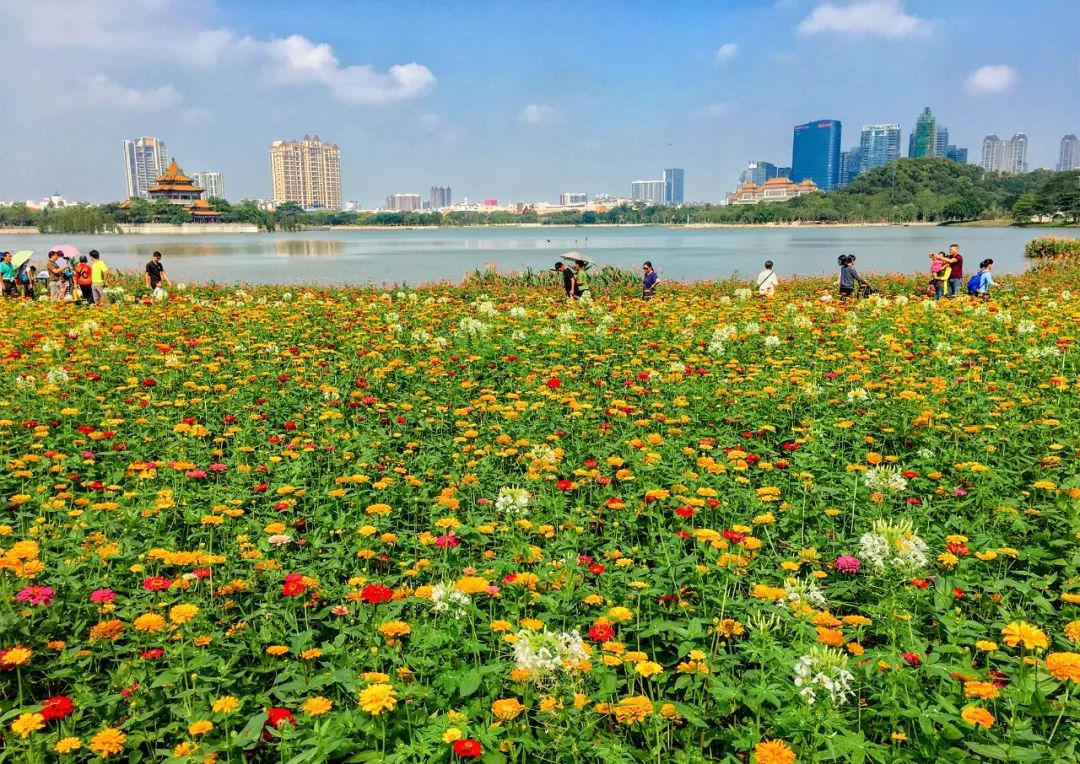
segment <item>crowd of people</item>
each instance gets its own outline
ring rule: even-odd
[[[0,252],[0,279],[3,285],[2,291],[5,298],[36,299],[41,288],[51,301],[72,301],[88,306],[103,307],[107,305],[111,270],[97,250],[90,250],[87,256],[80,254],[72,247],[66,246],[47,252],[47,262],[41,271],[26,258],[16,264],[12,252]],[[171,285],[162,262],[162,254],[156,250],[144,270],[144,281],[147,288],[156,295],[162,287]]]

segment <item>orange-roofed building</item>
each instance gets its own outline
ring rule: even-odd
[[[167,168],[166,173],[155,179],[155,184],[148,189],[149,200],[166,199],[175,204],[186,206],[202,198],[202,189],[196,186],[191,178],[183,174],[174,159]]]
[[[812,180],[806,179],[798,183],[793,183],[789,178],[769,178],[764,184],[758,185],[751,183],[746,183],[739,187],[729,198],[730,204],[737,205],[752,205],[764,202],[782,202],[801,195],[816,192],[820,190]]]

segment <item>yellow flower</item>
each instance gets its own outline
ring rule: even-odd
[[[240,705],[240,701],[234,696],[225,695],[217,698],[212,705],[212,710],[216,713],[228,714],[233,712],[238,709]]]
[[[1080,644],[1080,620],[1074,620],[1067,624],[1064,629],[1064,633],[1067,639],[1074,643]]]
[[[64,754],[76,751],[81,748],[82,742],[80,738],[76,737],[66,737],[59,740],[54,746],[54,751],[59,754]]]
[[[610,609],[608,612],[609,617],[618,622],[626,622],[633,619],[633,612],[628,608],[621,606],[617,606]]]
[[[103,758],[120,753],[127,739],[125,734],[119,730],[111,727],[107,727],[94,735],[90,742],[90,749]]]
[[[516,698],[498,699],[492,703],[491,710],[492,714],[500,721],[506,722],[511,721],[519,716],[525,708]]]
[[[18,734],[20,738],[24,739],[28,737],[31,733],[41,729],[45,726],[45,721],[42,714],[35,712],[20,714],[11,725],[11,729],[13,733]]]
[[[303,711],[310,716],[316,717],[326,713],[331,710],[333,706],[333,702],[327,698],[322,696],[316,696],[307,700],[302,706]]]
[[[301,658],[305,660],[313,660],[318,658],[322,656],[322,650],[318,648],[310,648],[303,651],[300,655]]]
[[[1048,655],[1046,659],[1046,667],[1048,672],[1057,679],[1061,681],[1071,681],[1075,683],[1080,683],[1080,654],[1069,652],[1055,652]]]
[[[198,615],[200,609],[195,605],[185,603],[172,607],[169,612],[169,617],[172,622],[180,625],[188,623]]]
[[[152,633],[156,632],[164,628],[166,622],[163,616],[156,613],[144,613],[136,618],[132,624],[134,629],[141,632]]]
[[[271,645],[266,648],[266,653],[274,657],[278,657],[285,654],[289,652],[289,648],[285,646],[281,645]]]
[[[496,620],[491,622],[489,628],[496,633],[509,631],[512,627],[510,623],[504,620]]]
[[[175,746],[173,750],[173,757],[178,758],[186,757],[192,755],[197,749],[198,745],[190,741],[183,741]]]
[[[987,640],[978,640],[975,645],[977,649],[988,652],[993,651],[998,649],[997,643]]]
[[[643,677],[648,677],[660,674],[663,672],[663,668],[660,664],[650,661],[640,661],[634,664],[634,669],[637,674]]]
[[[463,735],[462,731],[456,727],[450,727],[442,734],[442,742],[449,744],[461,739]]]
[[[896,742],[902,742],[907,741],[908,737],[906,733],[902,731],[894,731],[891,735],[891,739]]]
[[[968,706],[962,710],[961,716],[964,721],[974,726],[981,726],[987,729],[991,728],[995,722],[995,718],[990,712],[983,708],[978,706]]]
[[[373,684],[361,691],[359,698],[360,705],[362,710],[378,717],[383,711],[393,710],[396,704],[396,696],[394,688],[388,684],[378,683]]]
[[[379,631],[386,639],[391,640],[406,636],[411,633],[411,628],[408,624],[401,621],[390,621],[379,626]]]
[[[643,721],[654,713],[651,701],[646,696],[634,696],[621,700],[613,709],[618,722],[628,725]]]
[[[7,651],[7,653],[3,656],[2,661],[6,666],[21,666],[28,663],[33,654],[31,649],[21,647],[14,647]]]
[[[365,681],[375,683],[384,683],[388,682],[389,678],[387,674],[379,672],[366,672],[361,674],[361,678]]]
[[[757,764],[790,764],[795,761],[796,755],[794,751],[784,740],[765,740],[755,745],[754,754]]]
[[[457,581],[455,584],[456,589],[468,595],[474,595],[485,591],[490,584],[487,580],[481,577],[473,576],[465,576]]]
[[[1049,643],[1046,634],[1038,628],[1023,621],[1009,623],[1002,631],[1003,640],[1010,648],[1022,643],[1024,649],[1031,650],[1048,648]]]
[[[192,736],[204,735],[212,731],[214,724],[207,720],[200,720],[191,724],[188,729],[188,733]]]
[[[964,685],[964,689],[965,697],[987,700],[993,699],[999,696],[1000,692],[997,686],[991,682],[975,681],[967,681]]]

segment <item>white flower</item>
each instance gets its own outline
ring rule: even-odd
[[[867,400],[869,396],[866,390],[862,388],[854,388],[847,393],[847,398],[849,402],[858,401],[863,401]]]
[[[471,601],[468,595],[458,589],[452,584],[439,583],[432,587],[431,599],[433,612],[440,613],[454,608],[456,617],[463,617],[466,612],[465,606]]]
[[[750,298],[753,294],[753,290],[746,288],[742,288],[735,290],[736,299],[742,300],[746,300]]]
[[[46,376],[46,380],[51,384],[58,385],[63,385],[68,383],[70,379],[69,374],[63,368],[54,368],[49,371]]]
[[[532,497],[529,491],[523,488],[519,488],[501,487],[495,502],[495,508],[501,512],[521,516],[528,514],[528,507]]]
[[[267,540],[270,545],[276,548],[280,548],[287,545],[292,542],[291,537],[285,534],[276,534],[270,536]]]
[[[1035,323],[1029,320],[1023,320],[1017,323],[1016,328],[1017,333],[1021,335],[1037,332],[1037,327]]]
[[[881,520],[875,521],[872,529],[860,538],[860,558],[877,573],[894,572],[902,576],[910,576],[925,567],[928,562],[928,545],[914,532],[914,527],[910,520],[905,518],[893,523]]]
[[[589,657],[578,631],[554,633],[547,630],[537,631],[523,629],[518,632],[514,646],[515,668],[528,671],[532,680],[539,680],[580,663]]]
[[[498,314],[498,312],[493,302],[487,300],[476,303],[477,311],[480,315],[490,316],[494,316]]]
[[[770,335],[765,338],[764,345],[769,348],[774,348],[779,346],[781,342],[780,338],[776,335]]]
[[[489,326],[476,319],[469,317],[463,317],[458,324],[458,329],[459,333],[471,336],[483,335],[487,333]]]
[[[519,306],[515,306],[510,309],[509,314],[512,318],[524,318],[527,314],[527,310],[523,307]]]
[[[864,482],[871,490],[878,491],[886,490],[899,493],[907,489],[907,480],[902,476],[897,468],[887,467],[875,467],[867,470],[864,474]]]
[[[17,388],[30,389],[36,387],[36,379],[33,375],[23,374],[16,377],[15,382]]]
[[[819,699],[814,687],[821,687],[828,696],[828,700],[835,705],[843,704],[853,693],[851,686],[855,676],[847,670],[848,660],[845,654],[837,650],[815,646],[810,653],[799,658],[794,667],[794,685],[800,689],[799,694],[811,705]]]
[[[761,329],[760,325],[756,322],[747,322],[744,327],[744,331],[749,335],[756,335],[760,333]]]
[[[187,283],[177,283],[173,285],[175,290],[179,292],[187,291]]]

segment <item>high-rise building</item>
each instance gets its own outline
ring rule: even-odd
[[[664,204],[678,204],[684,202],[684,170],[677,168],[663,169],[662,178],[665,185],[664,200]]]
[[[336,144],[325,143],[317,136],[306,136],[300,141],[275,140],[270,146],[270,157],[272,176],[273,197],[274,203],[294,202],[306,209],[316,208],[341,209],[340,151]]]
[[[431,209],[439,209],[452,206],[452,196],[451,187],[433,186],[430,189],[430,196],[429,200]]]
[[[821,191],[830,191],[839,185],[841,127],[841,121],[826,119],[795,126],[793,135],[792,168],[790,179],[796,183],[805,179],[811,179]]]
[[[947,157],[947,151],[949,143],[949,131],[947,127],[939,123],[936,125],[934,155],[932,156],[943,158]]]
[[[908,158],[932,157],[937,156],[937,144],[938,132],[936,119],[933,115],[929,107],[925,107],[909,137]]]
[[[1075,134],[1068,134],[1062,138],[1060,146],[1059,161],[1056,167],[1057,171],[1066,171],[1080,169],[1080,141]]]
[[[398,193],[386,197],[384,209],[390,211],[409,211],[420,210],[422,207],[421,195],[412,193]]]
[[[125,167],[127,198],[135,197],[148,199],[148,189],[156,179],[167,171],[169,164],[165,142],[153,137],[145,136],[123,141],[125,160]]]
[[[739,181],[739,185],[751,184],[758,186],[764,185],[767,180],[778,177],[787,177],[790,172],[790,168],[786,168],[788,172],[782,175],[779,172],[780,168],[770,162],[759,160],[757,161],[750,161],[740,176]]]
[[[666,185],[664,180],[638,180],[632,182],[631,195],[632,201],[639,201],[651,204],[660,205],[665,203]]]
[[[790,179],[792,174],[792,166],[776,166],[776,177],[781,178],[786,178]]]
[[[205,198],[226,198],[225,195],[222,173],[205,171],[193,173],[193,179],[196,185],[203,189]]]
[[[858,145],[846,151],[841,152],[838,186],[844,186],[850,183],[861,171],[861,149]]]
[[[864,172],[900,158],[901,134],[900,124],[895,123],[863,125],[861,133],[859,173]]]
[[[1015,174],[1027,172],[1027,135],[1022,133],[1018,133],[1008,140],[1002,140],[996,135],[986,136],[983,140],[980,165],[988,172],[998,172]]]
[[[946,146],[945,158],[949,159],[959,164],[967,164],[968,158],[968,148],[959,148],[956,146],[951,144]]]
[[[559,206],[583,206],[587,204],[587,193],[571,192],[565,192],[560,194]]]

